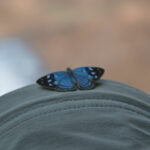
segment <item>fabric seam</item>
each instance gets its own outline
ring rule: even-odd
[[[102,98],[95,96],[93,96],[90,98],[83,99],[83,97],[77,97],[73,99],[69,100],[71,99],[62,98],[63,101],[59,102],[61,101],[57,101],[54,103],[49,103],[50,101],[47,102],[47,101],[44,103],[40,103],[33,105],[36,107],[27,108],[29,109],[25,108],[21,111],[23,112],[17,113],[19,112],[15,113],[18,115],[13,114],[15,115],[12,117],[11,116],[7,119],[4,121],[3,122],[0,126],[0,127],[3,126],[3,125],[11,120],[12,120],[21,115],[29,111],[42,108],[50,104],[51,106],[56,104],[57,105],[58,103],[61,104],[69,102],[73,102],[77,100],[77,99],[81,99],[87,101],[85,100],[98,99],[100,100],[101,99],[108,101],[108,100],[111,101],[112,101],[125,104],[133,107],[138,107],[133,105],[134,104],[129,104],[124,102],[113,99],[106,98]],[[142,115],[148,118],[149,118],[149,116],[144,114],[145,113],[141,113]],[[48,100],[50,100],[49,98]]]
[[[2,138],[6,136],[14,129],[15,129],[20,126],[23,125],[28,121],[44,115],[51,113],[61,112],[69,110],[75,110],[83,108],[107,108],[105,107],[110,108],[114,108],[126,110],[128,112],[137,113],[135,114],[141,115],[147,117],[144,115],[143,114],[131,109],[119,106],[111,105],[105,105],[107,106],[101,105],[84,105],[79,107],[71,107],[60,109],[53,110],[40,113],[33,116],[18,123],[16,123],[18,124],[10,128],[5,132],[4,131],[1,135],[1,139]],[[148,118],[149,120],[149,117]]]

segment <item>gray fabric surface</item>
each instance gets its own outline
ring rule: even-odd
[[[98,87],[92,90],[65,92],[60,92],[50,91],[42,88],[37,85],[31,85],[7,94],[1,97],[0,98],[0,150],[150,150],[150,96],[134,88],[113,81],[101,80]]]

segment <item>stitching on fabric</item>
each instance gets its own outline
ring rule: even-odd
[[[125,110],[131,112],[135,113],[139,115],[143,115],[142,116],[144,115],[140,113],[134,110],[134,112],[132,109],[126,108],[120,106],[110,105],[105,106],[95,105],[96,106],[92,105],[94,106],[88,105],[83,105],[85,106],[71,107],[70,108],[68,107],[69,108],[57,109],[52,111],[48,111],[37,114],[33,116],[18,123],[16,123],[18,124],[10,128],[5,132],[4,131],[1,135],[1,138],[7,135],[14,129],[22,125],[23,125],[28,121],[34,119],[43,115],[45,115],[51,113],[62,112],[68,110],[74,110],[82,108],[107,108],[105,107],[110,108],[116,108]]]
[[[53,105],[60,103],[60,104],[65,103],[71,101],[69,102],[74,101],[76,101],[78,99],[83,99],[81,100],[87,99],[85,100],[97,99],[101,99],[105,100],[109,101],[108,100],[121,103],[134,107],[138,107],[136,106],[135,106],[132,104],[127,103],[119,100],[118,102],[116,97],[116,99],[112,99],[104,98],[96,96],[93,96],[89,98],[85,98],[81,96],[77,96],[72,99],[64,98],[65,97],[61,98],[61,101],[55,101],[55,103],[54,101],[56,98],[52,99],[49,100],[54,100],[52,101],[50,101],[40,104],[42,103],[36,104],[35,105],[37,106],[29,108],[24,108],[19,114],[17,111],[18,115],[13,114],[15,115],[14,116],[9,118],[4,121],[3,122],[0,126],[0,127],[2,126],[9,121],[14,119],[19,116],[27,112],[28,111],[34,110],[35,109],[39,109],[44,107],[50,104]],[[145,117],[149,118],[150,117],[144,114],[145,113],[137,112],[138,113],[139,113]],[[50,102],[54,102],[53,104]],[[126,98],[125,96],[124,98]],[[48,100],[50,99],[46,99]]]

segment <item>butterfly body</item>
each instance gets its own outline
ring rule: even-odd
[[[79,89],[82,90],[90,89],[94,88],[96,84],[96,80],[99,80],[102,75],[103,75],[104,71],[104,69],[96,67],[81,67],[73,70],[69,68],[67,68],[66,72],[54,72],[47,75],[37,80],[37,83],[42,86],[51,90],[60,91],[71,91]]]

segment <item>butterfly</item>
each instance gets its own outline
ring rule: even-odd
[[[86,90],[93,89],[96,85],[96,81],[99,80],[104,73],[104,69],[97,67],[80,67],[73,70],[69,68],[66,69],[66,72],[61,71],[59,72],[53,72],[42,77],[36,81],[39,85],[45,88],[47,88],[51,90],[60,91],[71,91],[79,89],[82,90]]]

